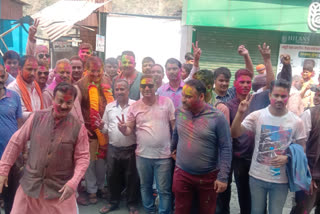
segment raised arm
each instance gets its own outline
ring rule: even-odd
[[[40,20],[35,19],[34,23],[33,25],[29,27],[29,33],[27,42],[26,51],[26,55],[30,55],[35,56],[36,42],[35,33],[36,35],[38,25],[39,25]]]
[[[268,89],[270,87],[270,83],[274,80],[275,80],[275,77],[273,71],[271,60],[271,50],[269,46],[265,43],[263,43],[262,48],[259,44],[258,47],[258,48],[264,61],[264,64],[266,68],[266,87],[265,85],[264,89]]]
[[[249,54],[249,52],[245,47],[244,45],[240,45],[238,48],[238,52],[240,56],[243,56],[245,63],[247,71],[248,69],[252,74],[254,77],[254,69],[253,64],[251,58]]]
[[[189,75],[184,81],[184,82],[188,82],[186,81],[193,79],[193,74],[197,72],[200,68],[199,67],[199,62],[201,55],[202,51],[201,50],[198,46],[198,41],[196,41],[195,45],[194,43],[192,44],[194,59],[194,61],[192,69]]]
[[[283,66],[281,72],[278,74],[277,79],[283,79],[287,81],[291,84],[292,82],[292,70],[290,62],[291,62],[291,58],[290,55],[286,54],[284,54],[280,56],[281,64],[282,62]]]
[[[245,100],[242,101],[239,105],[238,110],[234,119],[231,126],[231,136],[234,138],[236,138],[242,135],[246,130],[241,124],[245,116],[246,111],[247,111],[252,98],[252,95],[248,94],[248,95]]]

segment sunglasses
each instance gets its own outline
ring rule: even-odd
[[[142,84],[141,83],[140,88],[145,89],[148,85],[149,90],[150,89],[154,88],[154,84]]]
[[[41,59],[45,57],[44,56],[47,58],[51,57],[50,56],[49,54],[40,54],[37,56]]]
[[[47,76],[48,74],[49,76],[49,72],[38,72],[38,75],[42,75],[43,74]]]

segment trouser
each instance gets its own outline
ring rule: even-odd
[[[230,174],[229,172],[229,174],[227,188],[224,192],[220,193],[217,195],[216,210],[216,214],[230,214],[230,207],[231,193],[231,189],[232,177],[233,169],[231,164]]]
[[[239,205],[240,205],[240,213],[243,214],[249,214],[251,211],[251,199],[249,181],[249,173],[251,162],[251,160],[249,160],[241,158],[235,158],[235,156],[232,163],[233,165],[233,171],[236,184],[237,188]]]
[[[175,214],[189,214],[191,209],[194,193],[196,193],[198,197],[199,209],[197,213],[202,214],[215,214],[217,193],[214,189],[214,183],[217,178],[218,171],[211,172],[207,174],[203,175],[193,175],[188,173],[177,167],[176,167],[174,172],[173,185],[172,189],[175,196]]]
[[[85,174],[85,179],[87,191],[90,194],[97,193],[98,189],[100,189],[100,190],[104,188],[106,171],[106,165],[105,160],[101,159],[96,160],[90,161],[89,167],[88,168]]]
[[[6,187],[4,186],[2,194],[3,196],[4,202],[4,206],[5,214],[10,214],[13,204],[15,195],[17,190],[19,186],[19,181],[22,175],[22,173],[23,171],[19,169],[19,168],[15,163],[11,168],[8,177],[8,187]]]
[[[268,208],[269,214],[282,214],[282,211],[287,197],[288,191],[288,183],[282,184],[267,182],[257,179],[251,176],[250,175],[249,181],[250,185],[251,199],[252,199],[251,214],[263,214],[265,213],[267,197],[268,197]]]
[[[99,143],[97,139],[89,139],[90,160],[90,163],[88,168],[85,174],[85,179],[87,191],[90,195],[91,194],[97,193],[98,189],[102,189],[104,188],[106,172],[106,163],[104,159],[99,159],[97,158],[97,154],[99,146]]]
[[[115,147],[110,144],[108,148],[107,159],[107,180],[111,196],[110,201],[111,205],[112,204],[118,205],[121,199],[121,194],[124,185],[126,187],[126,191],[127,201],[128,206],[137,206],[139,198],[140,190],[139,178],[136,166],[136,160],[135,153],[136,145],[125,147]]]
[[[158,214],[170,214],[172,206],[172,194],[171,190],[172,178],[172,162],[171,158],[160,159],[156,159],[144,158],[136,155],[136,164],[140,179],[140,187],[143,205],[147,213],[155,213],[156,209],[154,201],[153,192],[152,186],[154,177],[155,177],[159,198],[159,209]]]
[[[312,209],[316,206],[317,208],[315,212],[315,214],[319,214],[320,212],[319,208],[320,204],[320,180],[315,180],[316,184],[318,187],[318,189],[314,189],[312,195],[309,194],[304,191],[300,191],[296,192],[295,196],[296,206],[292,208],[291,213],[292,214],[306,214],[310,213]]]

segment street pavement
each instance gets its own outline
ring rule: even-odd
[[[230,205],[230,214],[239,214],[240,212],[237,196],[236,184],[233,181],[232,186],[232,193]],[[86,206],[79,206],[80,214],[98,214],[100,208],[106,203],[105,199],[104,201],[100,200],[98,204],[94,205]],[[289,192],[285,206],[283,210],[283,214],[290,214],[290,211],[292,206],[293,198],[294,194]],[[113,214],[128,214],[128,211],[126,207],[125,201],[123,201],[122,200],[120,209],[109,213]],[[140,214],[145,214],[143,207],[140,207]]]

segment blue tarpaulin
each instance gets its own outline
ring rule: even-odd
[[[3,37],[4,40],[9,50],[12,50],[17,52],[20,56],[25,55],[26,51],[26,45],[28,37],[28,33],[24,30],[22,26],[19,27]],[[1,34],[14,27],[16,25],[11,25],[17,20],[8,20],[0,19],[0,34]],[[0,49],[4,54],[7,50],[4,45],[2,41],[0,39]],[[28,24],[24,24],[25,28],[29,30],[29,26]],[[2,65],[3,63],[2,56],[0,54],[0,59]]]

